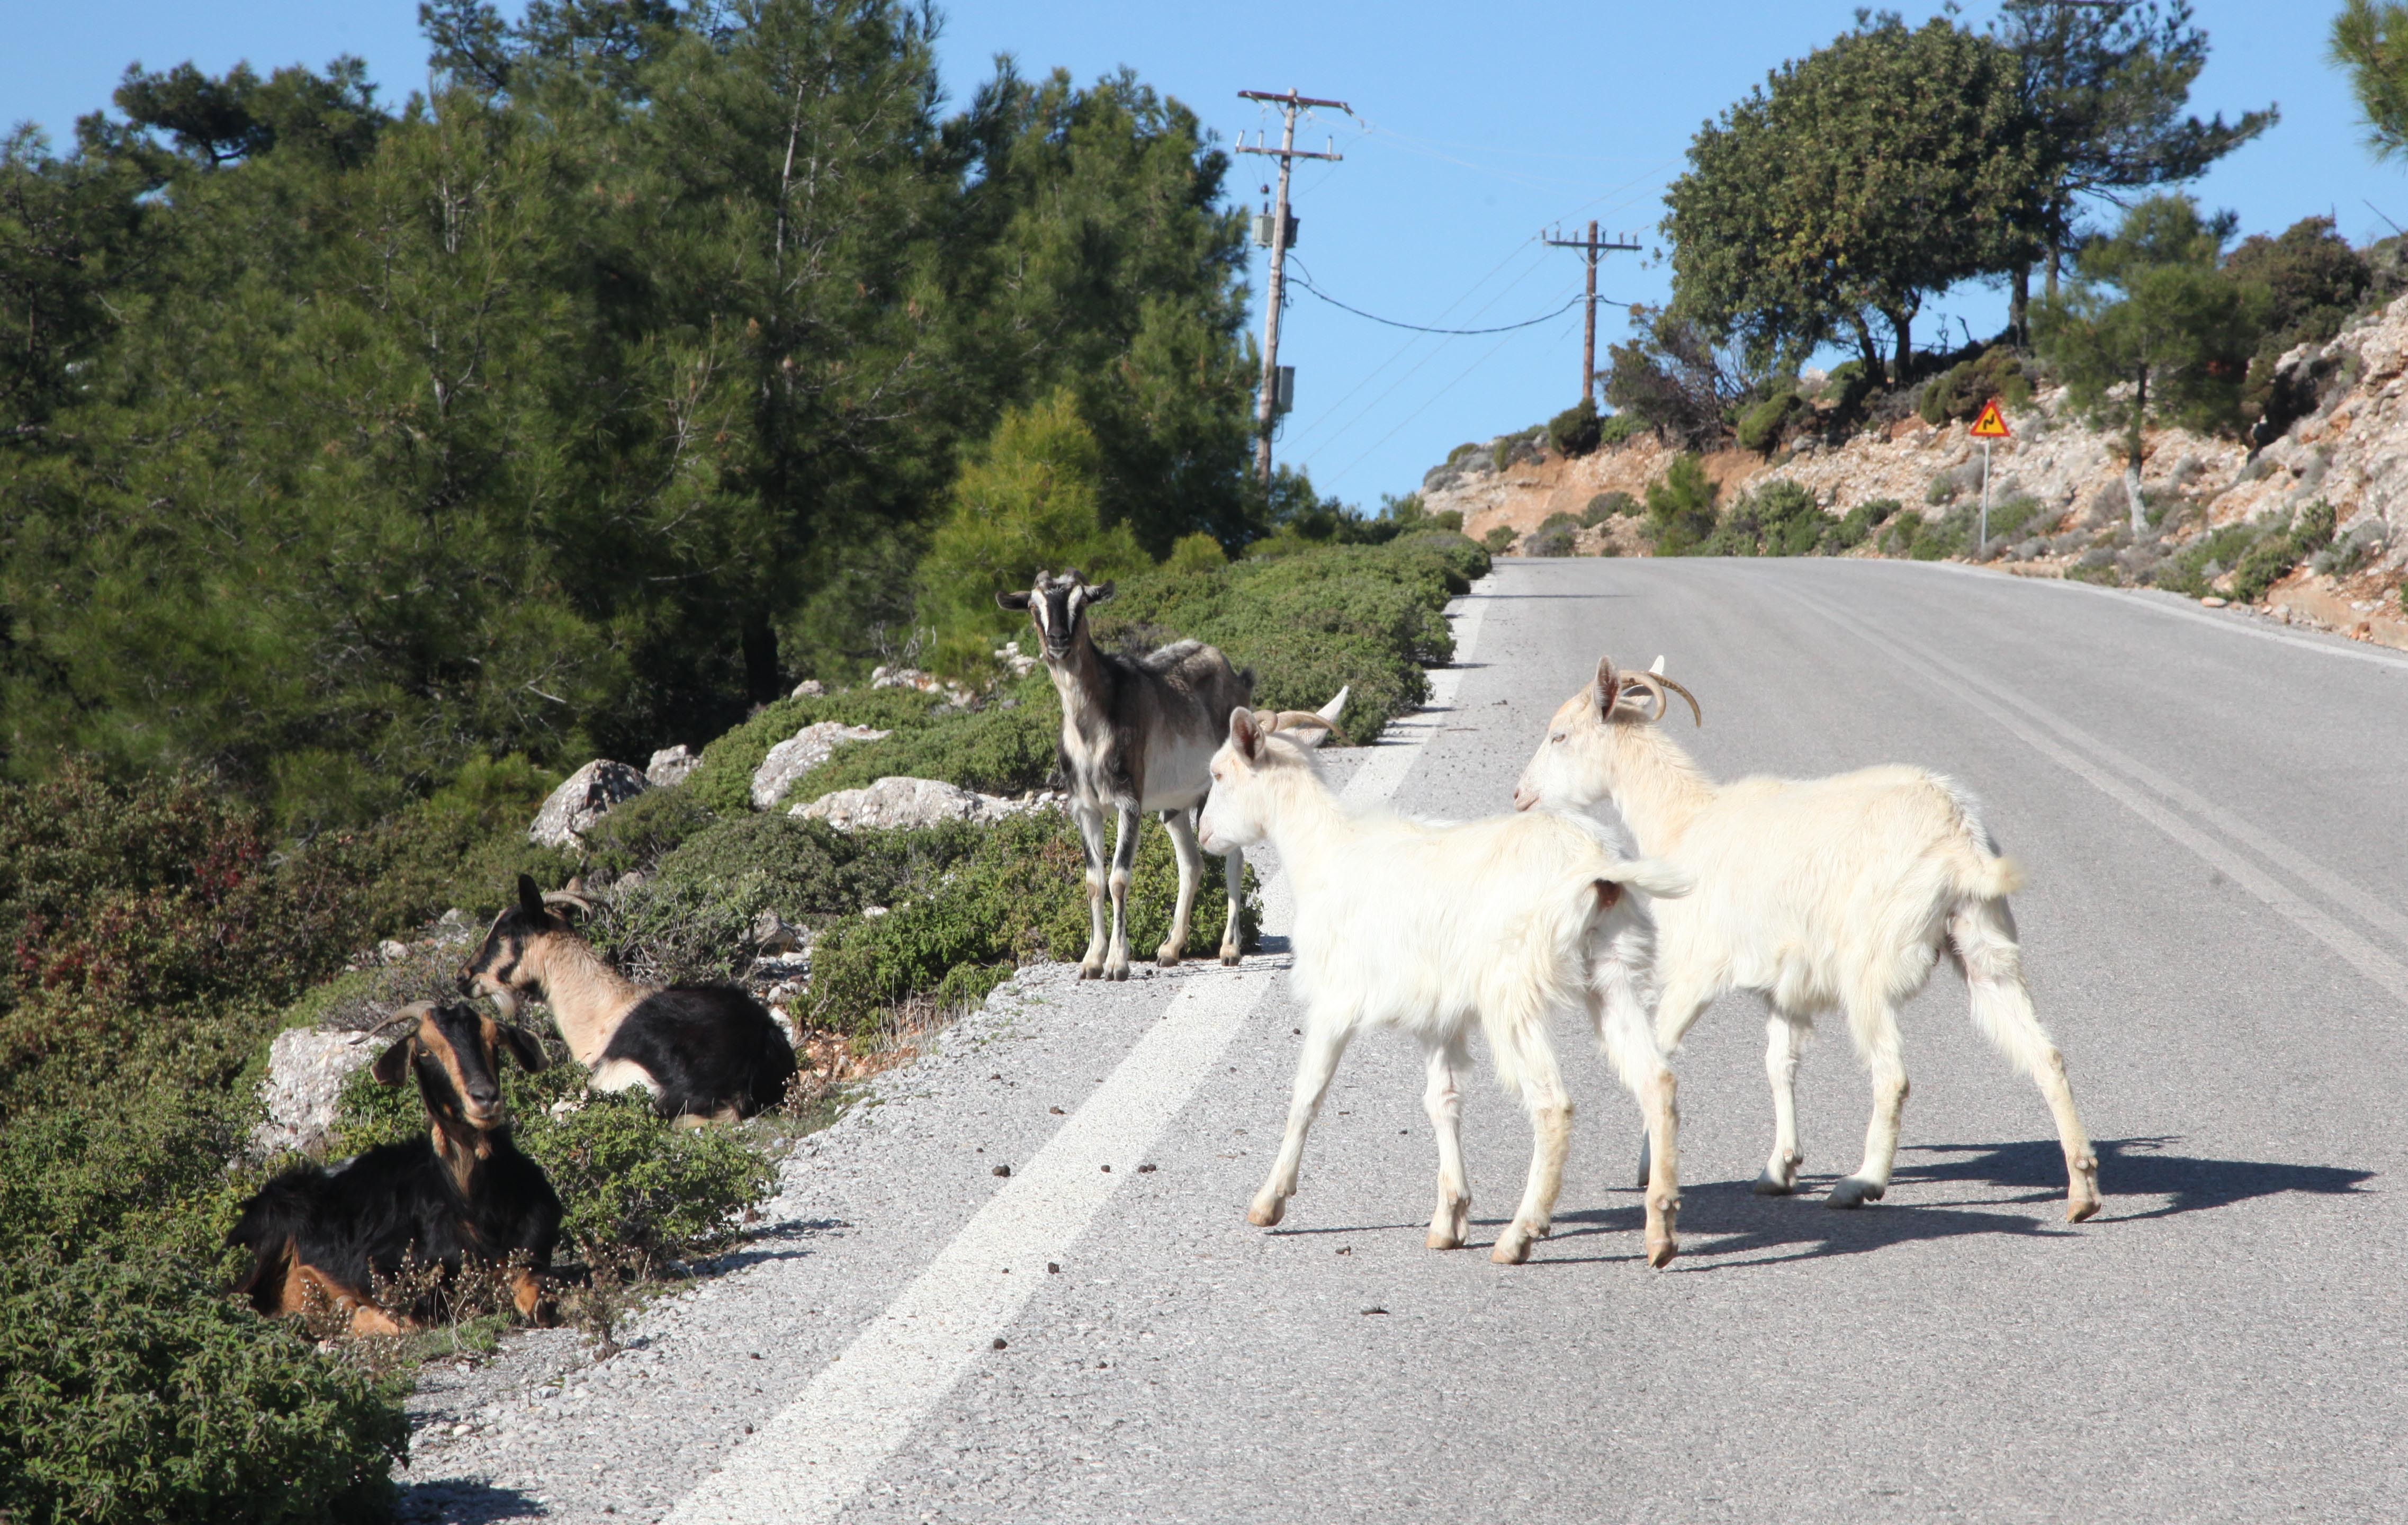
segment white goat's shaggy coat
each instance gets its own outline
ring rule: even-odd
[[[1670,1053],[1712,1000],[1734,988],[1761,992],[1769,1004],[1767,1068],[1774,1100],[1776,1142],[1756,1190],[1770,1195],[1793,1191],[1800,1163],[1793,1089],[1801,1041],[1818,1014],[1843,1010],[1876,1096],[1862,1165],[1832,1187],[1828,1205],[1853,1208],[1887,1191],[1907,1088],[1895,1011],[1924,986],[1943,945],[1968,979],[1974,1025],[2036,1082],[2055,1117],[2069,1172],[2068,1217],[2078,1222],[2098,1211],[2097,1161],[2075,1109],[2062,1056],[2038,1020],[2022,978],[2019,943],[2006,898],[2021,882],[2014,862],[1999,856],[1970,794],[1947,777],[1893,765],[1808,782],[1756,777],[1716,786],[1658,725],[1670,704],[1661,672],[1622,674],[1601,660],[1596,682],[1563,704],[1514,791],[1517,808],[1581,809],[1610,804],[1636,835],[1640,849],[1693,875],[1696,892],[1658,913],[1656,1038]]]
[[[1474,1025],[1485,1035],[1500,1083],[1530,1110],[1536,1139],[1524,1197],[1491,1258],[1518,1264],[1549,1229],[1570,1141],[1571,1110],[1547,1027],[1554,1013],[1584,1008],[1609,1059],[1645,1112],[1651,1148],[1645,1241],[1651,1263],[1663,1266],[1676,1253],[1677,1124],[1674,1080],[1647,1026],[1652,931],[1645,894],[1679,895],[1685,881],[1658,865],[1630,861],[1612,829],[1583,815],[1542,813],[1438,826],[1380,813],[1350,813],[1336,801],[1310,748],[1335,716],[1238,711],[1211,766],[1213,785],[1200,823],[1207,851],[1270,842],[1277,849],[1296,899],[1294,989],[1307,1010],[1305,1038],[1282,1149],[1248,1216],[1258,1226],[1278,1224],[1296,1185],[1305,1138],[1345,1046],[1363,1027],[1400,1027],[1424,1045],[1429,1076],[1425,1101],[1440,1146],[1439,1196],[1426,1240],[1431,1248],[1458,1248],[1467,1233],[1470,1198],[1459,1142],[1459,1087]]]

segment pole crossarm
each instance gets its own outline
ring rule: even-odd
[[[1240,144],[1234,151],[1240,153],[1259,154],[1283,159],[1310,159],[1338,162],[1344,157],[1340,153],[1285,149],[1270,149],[1266,146],[1250,146]]]
[[[1254,91],[1241,91],[1238,93],[1240,98],[1278,103],[1294,108],[1326,108],[1342,110],[1352,116],[1351,107],[1342,101],[1304,97],[1292,89],[1286,93],[1272,93]]]

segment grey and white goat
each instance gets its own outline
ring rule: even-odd
[[[1063,718],[1059,762],[1085,849],[1092,939],[1080,964],[1080,978],[1127,979],[1131,968],[1125,928],[1127,888],[1136,859],[1140,812],[1159,813],[1173,841],[1181,877],[1174,924],[1156,954],[1161,966],[1175,966],[1184,954],[1202,863],[1193,821],[1211,786],[1210,761],[1226,733],[1228,715],[1250,705],[1254,676],[1236,669],[1215,647],[1184,640],[1137,656],[1104,652],[1094,643],[1088,611],[1113,596],[1113,583],[1091,585],[1076,570],[1052,576],[1040,569],[1030,591],[997,593],[1000,607],[1028,613],[1039,635],[1041,655],[1060,698]],[[1224,965],[1240,962],[1242,856],[1234,847],[1224,856],[1228,914],[1219,954]],[[1118,818],[1108,871],[1104,847],[1106,813]],[[1107,893],[1111,901],[1109,934],[1103,909]]]

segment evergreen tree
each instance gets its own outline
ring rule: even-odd
[[[2128,213],[2114,236],[2090,242],[2077,255],[2077,280],[2057,298],[2042,298],[2034,310],[2035,340],[2061,370],[2075,406],[2110,426],[2120,426],[2130,527],[2137,535],[2145,528],[2140,473],[2148,422],[2173,423],[2208,431],[2237,427],[2245,369],[2271,304],[2264,285],[2229,279],[2218,266],[2219,252],[2234,227],[2230,213],[2204,220],[2187,196],[2161,195],[2140,202]]]
[[[2346,71],[2366,126],[2368,148],[2377,159],[2391,159],[2408,152],[2408,7],[2394,0],[2346,0],[2329,33],[2329,55],[2333,63]]]
[[[2277,122],[2276,108],[2244,113],[2236,122],[2182,115],[2191,85],[2206,64],[2208,40],[2185,0],[2101,5],[2055,0],[2005,0],[1992,32],[2021,62],[2021,94],[2054,148],[2044,211],[2033,246],[2015,260],[2011,275],[2011,324],[2024,332],[2032,264],[2045,262],[2047,294],[2057,294],[2063,252],[2071,246],[2084,197],[2122,205],[2127,194],[2194,180],[2220,158]]]

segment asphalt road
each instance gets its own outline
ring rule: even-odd
[[[1572,1029],[1560,1034],[1581,1114],[1555,1233],[1519,1269],[1487,1260],[1527,1160],[1527,1124],[1484,1076],[1464,1109],[1476,1230],[1466,1251],[1425,1250],[1434,1165],[1413,1045],[1375,1032],[1348,1054],[1281,1229],[1249,1229],[1243,1212],[1276,1146],[1299,1025],[1272,957],[1102,987],[1028,974],[795,1161],[773,1232],[703,1288],[647,1314],[627,1356],[582,1368],[566,1333],[523,1342],[496,1370],[421,1401],[466,1432],[423,1431],[412,1511],[454,1519],[1422,1520],[2371,1520],[2408,1518],[2408,1245],[2401,1041],[2408,985],[2408,661],[2140,597],[1891,562],[1510,561],[1458,608],[1468,655],[1403,742],[1332,757],[1354,797],[1446,817],[1499,812],[1549,713],[1608,654],[1640,665],[1660,654],[1705,708],[1687,742],[1718,777],[1914,761],[1966,781],[2030,883],[2015,899],[2031,982],[2100,1154],[2104,1211],[2068,1228],[2061,1161],[2042,1100],[1970,1030],[1962,985],[1945,967],[1902,1018],[1914,1090],[1888,1199],[1855,1214],[1826,1211],[1819,1191],[1856,1161],[1870,1093],[1841,1030],[1817,1041],[1799,1082],[1806,1184],[1793,1200],[1750,1194],[1770,1136],[1758,1004],[1732,997],[1706,1014],[1683,1054],[1683,1256],[1660,1273],[1641,1257],[1637,1110]]]

